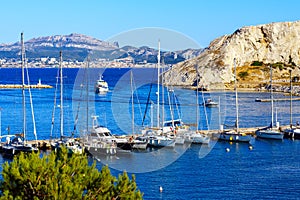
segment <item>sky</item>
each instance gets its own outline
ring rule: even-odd
[[[72,33],[78,33],[87,35],[101,40],[110,41],[119,40],[120,46],[129,45],[135,42],[140,46],[152,46],[148,40],[161,41],[162,48],[165,40],[170,39],[166,43],[173,44],[173,46],[164,45],[166,49],[170,49],[177,50],[188,47],[207,47],[211,41],[223,35],[232,33],[237,29],[246,26],[265,24],[274,22],[295,21],[300,20],[300,1],[294,0],[247,0],[245,1],[235,0],[120,0],[33,0],[11,0],[7,1],[1,1],[0,22],[0,43],[12,43],[18,41],[20,37],[20,33],[24,32],[24,41],[42,36],[61,35],[66,35]],[[173,34],[178,36],[173,38]],[[140,34],[144,36],[139,38]]]

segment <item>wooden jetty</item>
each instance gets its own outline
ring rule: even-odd
[[[270,99],[261,99],[257,98],[256,97],[255,102],[269,102],[272,100]],[[279,98],[277,99],[273,99],[273,101],[290,101],[290,98]],[[300,99],[300,97],[296,97],[298,98],[292,98],[292,101],[299,101]]]
[[[41,150],[51,150],[51,148],[50,139],[46,139],[44,140],[31,140],[27,141],[28,144],[35,145]],[[248,135],[256,136],[255,135],[255,131],[259,129],[265,128],[265,126],[263,127],[255,127],[243,128],[239,128],[240,131]],[[218,140],[218,134],[221,132],[218,130],[201,130],[200,132],[207,135],[214,140]],[[279,130],[283,130],[291,126],[289,125],[283,125],[285,126],[280,126]],[[78,141],[79,141],[80,144],[83,145],[80,138],[73,138]],[[121,137],[132,137],[129,135],[125,135],[127,136],[118,136]],[[225,129],[222,131],[229,131],[233,129],[231,129]],[[1,144],[4,145],[5,143]]]
[[[53,86],[44,84],[37,84],[33,85],[25,85],[24,88],[26,89],[30,88],[35,89],[48,89],[53,88]],[[23,87],[23,85],[19,84],[0,84],[0,89],[22,89]]]

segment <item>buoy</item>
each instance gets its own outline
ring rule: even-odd
[[[253,146],[249,146],[249,150],[252,150],[253,148]]]
[[[160,192],[164,191],[163,190],[162,186],[160,186],[159,189]]]
[[[231,150],[228,148],[226,148],[226,152],[229,152]]]

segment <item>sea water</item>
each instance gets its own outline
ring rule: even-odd
[[[300,175],[300,140],[294,140],[273,141],[256,139],[252,145],[253,149],[249,149],[249,144],[212,141],[209,145],[177,146],[173,149],[163,149],[144,152],[137,152],[127,155],[98,159],[96,166],[100,169],[104,163],[109,165],[113,174],[117,175],[125,170],[131,174],[135,174],[138,187],[144,194],[145,199],[282,199],[299,199]],[[135,69],[130,73],[131,69],[109,69],[63,69],[63,88],[64,134],[79,136],[86,133],[92,125],[92,115],[97,115],[99,124],[108,127],[112,133],[118,135],[138,133],[142,126],[157,125],[157,69]],[[234,125],[236,117],[235,102],[235,92],[222,91],[207,93],[199,92],[198,94],[191,90],[178,87],[160,87],[160,119],[180,118],[194,130],[198,119],[199,129],[217,129],[221,123],[229,127]],[[51,136],[58,137],[60,133],[60,110],[61,106],[58,74],[58,68],[46,68],[44,69],[29,69],[30,84],[36,84],[40,78],[42,83],[52,85],[53,89],[35,89],[31,90],[38,139],[47,139]],[[268,126],[271,121],[271,104],[267,102],[255,102],[255,98],[270,98],[270,94],[262,92],[238,92],[240,127],[259,127]],[[0,89],[1,122],[1,134],[23,132],[23,120],[22,89]],[[284,125],[290,124],[290,101],[274,102],[274,120]],[[0,84],[21,84],[21,69],[2,69],[0,71]],[[26,89],[26,103],[27,139],[34,139],[29,94]],[[94,93],[94,84],[100,75],[108,82],[110,91],[106,94],[99,95]],[[299,120],[300,101],[293,101],[293,123]],[[219,103],[219,107],[213,108],[206,108],[202,106],[203,100],[210,98]],[[289,98],[279,93],[275,93],[273,98]],[[197,118],[196,100],[197,96],[199,112]],[[134,113],[134,128],[132,124],[132,113]],[[52,120],[54,125],[51,133]],[[161,193],[159,187],[164,188]],[[58,88],[55,87],[58,82]]]

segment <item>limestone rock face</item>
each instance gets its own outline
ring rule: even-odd
[[[199,85],[214,89],[218,89],[228,83],[234,80],[233,60],[236,58],[236,66],[243,66],[250,65],[254,61],[259,61],[268,64],[282,62],[280,63],[289,64],[293,63],[298,66],[300,63],[299,53],[300,55],[300,21],[294,22],[281,22],[255,26],[251,26],[240,28],[230,35],[225,35],[214,40],[210,43],[209,47],[205,48],[201,54],[196,58],[179,63],[173,66],[172,69],[165,73],[165,79],[168,84],[186,86],[196,86],[196,67],[199,71]]]

